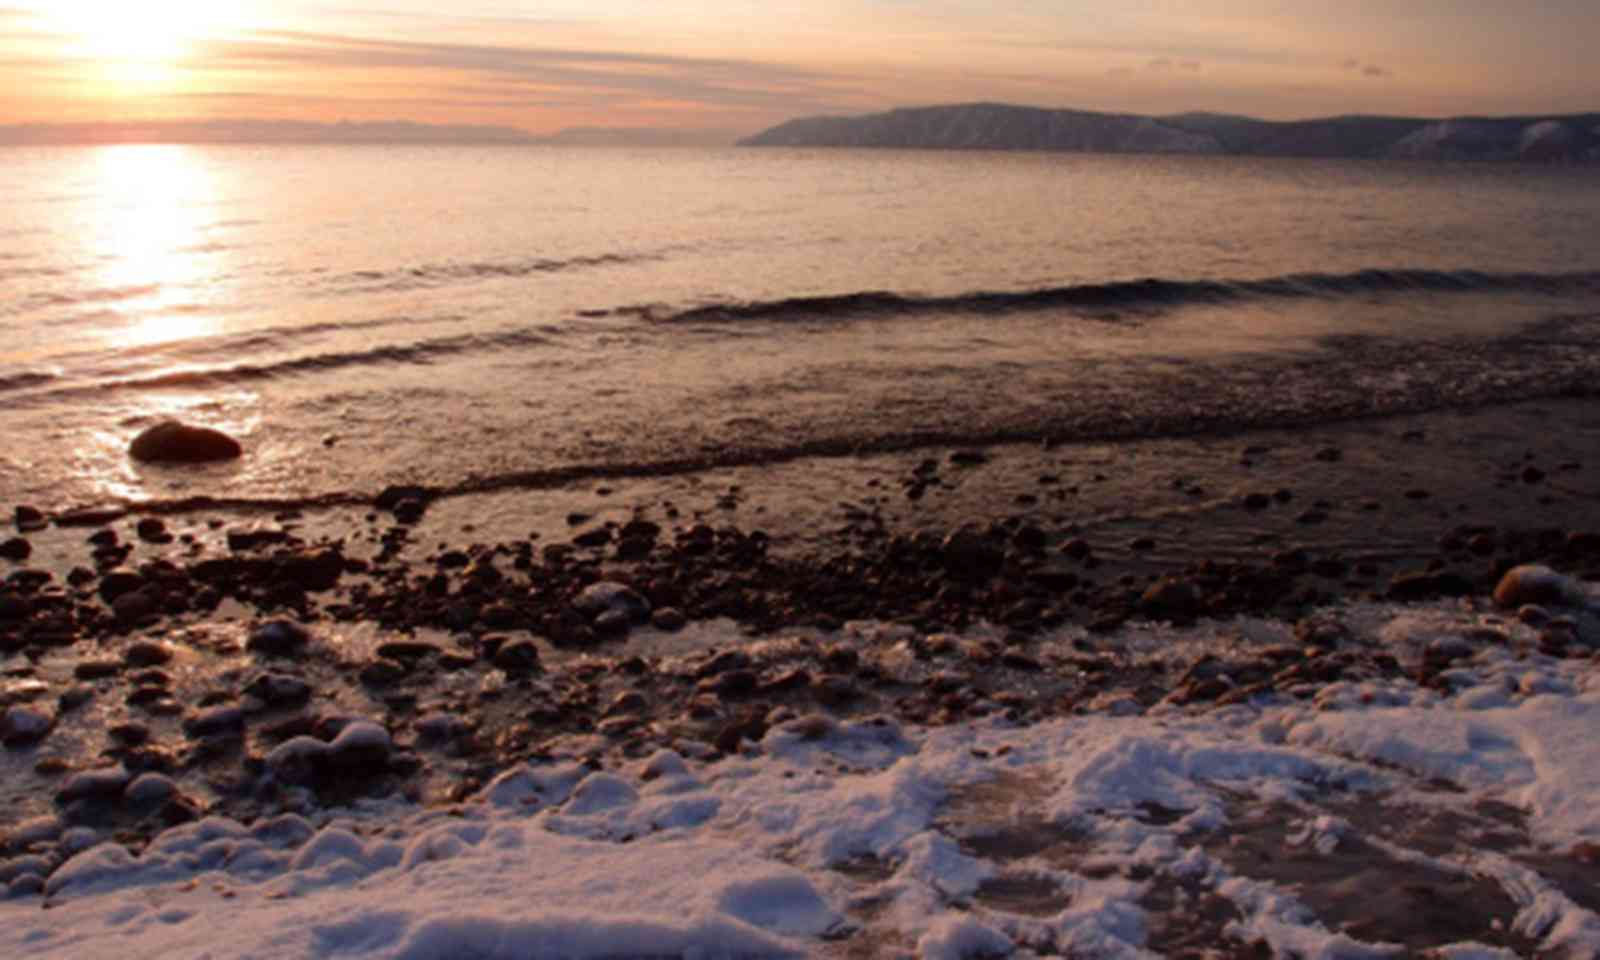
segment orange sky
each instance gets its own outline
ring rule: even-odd
[[[1423,115],[1600,111],[1600,78],[1588,50],[1600,32],[1600,5],[1591,0],[1544,0],[1536,4],[1480,0],[1341,0],[1337,3],[1302,0],[1021,0],[987,3],[970,0],[553,0],[541,3],[486,0],[319,3],[223,0],[0,0],[0,103],[0,124],[239,118],[505,124],[543,133],[574,126],[677,127],[748,133],[799,114],[864,112],[895,106],[978,100],[1151,113],[1204,109],[1282,119],[1356,112]]]

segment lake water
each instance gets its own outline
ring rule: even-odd
[[[1331,421],[1366,414],[1484,404],[1587,391],[1600,373],[1600,184],[1592,169],[1243,159],[751,150],[571,150],[535,147],[140,147],[0,149],[0,501],[47,507],[207,495],[285,502],[364,496],[400,480],[461,489],[684,462],[755,463],[804,455],[1005,439],[1116,439]],[[248,450],[240,463],[197,471],[138,467],[125,456],[130,437],[170,415],[230,431]]]

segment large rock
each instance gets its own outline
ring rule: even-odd
[[[138,461],[163,463],[204,463],[238,459],[242,454],[242,448],[236,439],[211,428],[190,426],[176,421],[165,421],[143,431],[130,443],[129,454]]]
[[[1530,564],[1516,567],[1505,574],[1495,589],[1494,596],[1496,603],[1505,608],[1515,608],[1527,605],[1568,607],[1583,605],[1587,599],[1586,592],[1578,582],[1546,566]]]

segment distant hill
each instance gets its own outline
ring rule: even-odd
[[[1287,122],[1205,113],[1158,117],[979,103],[902,109],[857,117],[816,117],[796,119],[740,141],[741,146],[875,148],[1177,154],[1573,162],[1600,162],[1600,113],[1566,116],[1437,119],[1353,116]]]

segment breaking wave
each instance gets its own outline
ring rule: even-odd
[[[1306,273],[1251,280],[1176,280],[1156,278],[1065,286],[1014,292],[971,292],[948,296],[922,297],[883,291],[866,291],[835,295],[710,305],[669,313],[650,307],[635,311],[655,321],[669,323],[788,322],[936,312],[997,313],[1051,310],[1143,311],[1273,300],[1337,300],[1376,295],[1431,294],[1497,294],[1600,295],[1600,272],[1546,273],[1501,273],[1464,270],[1371,269],[1347,274]]]

